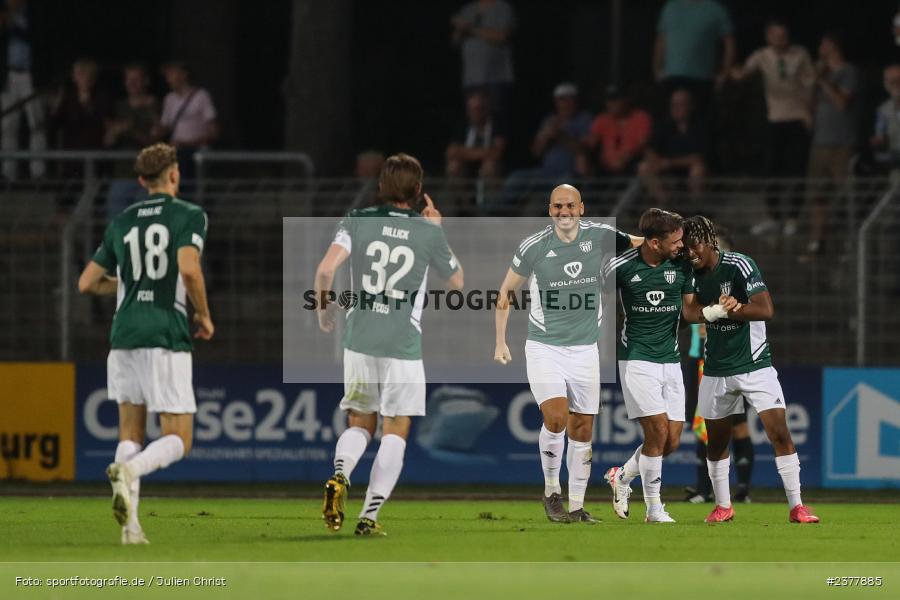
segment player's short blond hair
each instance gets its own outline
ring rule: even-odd
[[[171,145],[164,143],[156,143],[141,150],[135,162],[134,169],[137,174],[149,183],[156,183],[160,181],[168,170],[177,164],[177,158],[176,149]]]
[[[380,172],[378,199],[383,202],[406,202],[413,204],[417,197],[423,178],[423,170],[419,161],[411,155],[401,153],[390,156],[385,162]]]

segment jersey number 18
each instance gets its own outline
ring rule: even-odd
[[[165,278],[168,266],[168,256],[166,252],[170,239],[170,234],[168,228],[161,224],[155,223],[147,227],[144,236],[144,246],[146,250],[142,257],[139,236],[139,228],[134,225],[123,239],[129,250],[134,281],[139,281],[144,267],[147,275],[152,281]]]

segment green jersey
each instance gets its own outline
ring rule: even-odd
[[[178,268],[177,253],[179,248],[193,246],[202,252],[207,232],[208,219],[204,211],[197,206],[165,194],[153,194],[149,199],[135,204],[125,210],[110,223],[92,260],[110,272],[115,272],[118,279],[117,307],[112,326],[110,340],[112,349],[163,348],[175,351],[191,351],[192,345],[186,309],[186,290]]]
[[[677,334],[685,294],[693,294],[693,279],[691,266],[684,259],[666,260],[654,267],[647,264],[642,257],[640,248],[634,248],[609,262],[603,272],[608,277],[615,273],[616,285],[625,317],[618,343],[617,356],[619,360],[639,360],[657,363],[675,363],[680,362]]]
[[[728,319],[722,319],[706,325],[707,335],[704,371],[706,375],[720,377],[747,373],[773,365],[766,335],[766,327],[764,321],[736,321]],[[695,274],[695,288],[699,302],[705,305],[717,303],[720,295],[730,295],[745,305],[753,295],[767,290],[760,271],[753,259],[745,255],[734,252],[721,252],[718,263],[714,268]]]
[[[355,305],[349,308],[342,342],[345,348],[367,355],[412,360],[421,359],[421,318],[426,299],[429,268],[433,267],[440,279],[447,280],[460,268],[449,247],[443,229],[421,217],[414,211],[382,205],[352,211],[341,221],[334,242],[350,252],[351,284],[356,300]]]
[[[631,246],[630,236],[608,225],[581,220],[576,238],[571,242],[561,241],[552,224],[522,241],[512,260],[511,269],[520,276],[529,277],[530,305],[528,339],[556,346],[567,346],[595,344],[599,341],[599,326],[602,313],[599,278],[602,265],[612,252],[619,253]]]

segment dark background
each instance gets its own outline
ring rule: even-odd
[[[156,67],[166,58],[183,57],[193,68],[195,81],[211,90],[224,124],[223,146],[275,150],[286,146],[284,81],[289,67],[294,7],[318,3],[319,11],[336,7],[346,24],[339,34],[316,38],[327,57],[330,45],[350,44],[350,51],[312,65],[312,72],[338,71],[348,76],[351,99],[343,121],[349,120],[349,137],[342,159],[323,166],[325,174],[349,174],[356,153],[369,147],[389,152],[404,150],[420,156],[430,171],[439,171],[448,134],[461,116],[459,51],[450,45],[450,17],[464,2],[448,0],[166,0],[142,1],[84,0],[77,2],[32,0],[36,23],[42,31],[35,61],[39,83],[51,87],[66,77],[72,60],[85,55],[101,63],[103,86],[120,92],[118,66],[135,59],[148,62],[155,77],[154,88],[161,96],[166,90]],[[520,162],[527,160],[523,151],[543,114],[550,109],[550,91],[560,80],[573,80],[581,86],[585,106],[595,111],[602,106],[602,91],[609,82],[611,0],[557,0],[547,1],[512,1],[520,24],[513,40],[516,80],[511,128],[511,155]],[[722,1],[730,11],[736,30],[739,60],[762,44],[762,26],[767,18],[778,15],[788,21],[795,40],[814,53],[822,32],[840,30],[848,41],[848,57],[863,69],[868,108],[881,99],[880,70],[886,63],[900,59],[900,50],[893,44],[892,19],[898,7],[897,0],[791,0]],[[650,66],[656,21],[664,0],[623,0],[620,82],[647,104],[653,98]],[[316,148],[301,148],[315,155]]]

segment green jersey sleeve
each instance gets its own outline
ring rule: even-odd
[[[695,277],[694,276],[693,270],[689,265],[685,264],[683,268],[684,274],[685,275],[682,287],[682,295],[687,295],[696,293]]]
[[[740,277],[744,282],[748,298],[761,292],[767,291],[767,287],[764,281],[760,269],[752,258],[745,256],[741,256],[738,264],[739,268]]]
[[[620,255],[627,250],[632,247],[630,235],[626,233],[616,229],[615,233],[616,251],[616,255]]]
[[[113,238],[113,228],[111,223],[106,229],[103,240],[97,249],[92,259],[93,261],[103,267],[108,271],[115,271],[117,265],[117,261],[114,253]]]
[[[547,228],[523,240],[514,255],[512,261],[510,268],[517,274],[524,277],[529,277],[533,271],[537,255],[537,247],[541,241],[547,237],[552,229],[549,225]]]
[[[340,222],[338,226],[332,243],[343,247],[348,253],[352,252],[352,231],[353,220],[350,214],[347,214]]]
[[[444,281],[448,280],[451,276],[459,270],[459,263],[450,248],[444,230],[440,227],[435,226],[436,232],[433,246],[434,250],[430,258],[430,263],[435,269],[439,278]]]
[[[205,212],[201,210],[197,210],[191,212],[188,216],[184,227],[180,233],[176,241],[176,248],[180,248],[190,246],[196,247],[201,254],[204,247],[207,232],[208,222],[208,218]]]

